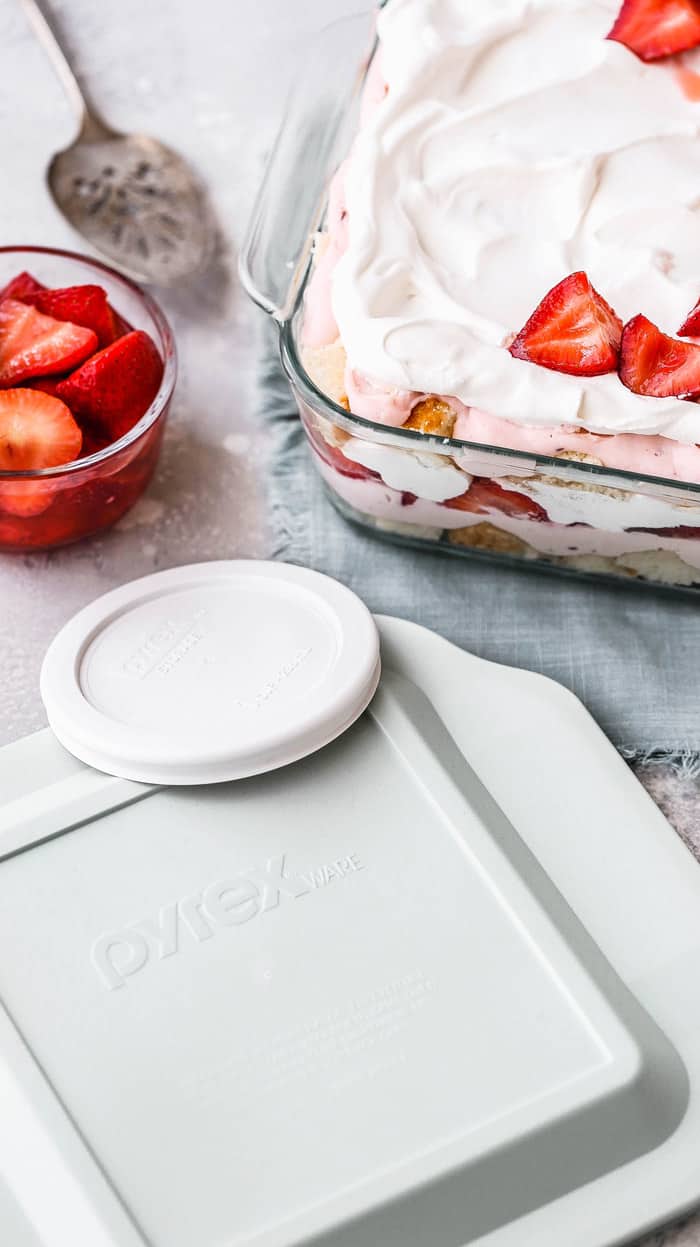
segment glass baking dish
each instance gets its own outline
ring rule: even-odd
[[[304,355],[301,332],[305,292],[313,267],[314,242],[324,227],[331,177],[349,150],[358,127],[361,93],[375,47],[369,13],[329,25],[320,35],[307,69],[292,92],[281,131],[271,155],[241,255],[240,274],[248,293],[278,324],[282,362],[296,400],[312,455],[332,503],[349,520],[391,540],[449,553],[612,580],[630,580],[691,591],[700,589],[700,484],[635,473],[589,461],[573,449],[555,457],[425,433],[413,428],[394,428],[359,417],[324,391],[321,375]]]

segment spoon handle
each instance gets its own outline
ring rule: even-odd
[[[91,130],[101,133],[106,129],[89,108],[85,95],[62,47],[46,15],[36,0],[20,0],[20,4],[38,40],[46,52],[79,121],[81,134],[84,136]]]

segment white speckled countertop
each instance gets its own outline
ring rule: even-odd
[[[154,134],[182,151],[202,173],[211,190],[224,241],[219,274],[204,289],[172,293],[162,300],[173,322],[180,354],[180,379],[161,464],[151,488],[134,510],[107,536],[52,554],[0,557],[0,745],[45,725],[37,689],[40,663],[49,640],[66,619],[98,594],[138,575],[180,563],[219,557],[260,557],[267,552],[267,537],[261,486],[266,448],[264,431],[255,426],[254,392],[259,318],[235,281],[236,253],[291,77],[302,62],[305,36],[331,17],[370,7],[369,0],[256,0],[254,6],[231,0],[121,0],[118,6],[102,6],[91,0],[54,0],[53,11],[96,103],[115,126]],[[43,243],[80,249],[80,243],[52,205],[42,178],[49,156],[73,138],[73,118],[40,48],[32,38],[16,0],[0,0],[0,167],[4,172],[0,201],[0,236],[5,243]],[[666,767],[637,768],[640,777],[691,844],[697,837],[700,780],[696,774],[675,775]],[[646,1247],[700,1247],[700,1216],[679,1230],[652,1238]]]

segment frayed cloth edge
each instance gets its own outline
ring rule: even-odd
[[[663,748],[642,750],[621,747],[618,751],[626,762],[635,767],[646,766],[661,766],[671,769],[678,777],[689,780],[700,779],[700,752],[689,748],[685,749],[668,750]]]

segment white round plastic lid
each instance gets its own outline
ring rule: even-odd
[[[117,776],[148,783],[193,784],[227,781],[268,771],[304,757],[333,740],[359,717],[375,693],[380,673],[378,632],[370,612],[351,591],[322,574],[287,564],[250,561],[229,561],[192,565],[150,575],[108,593],[78,613],[60,632],[47,651],[41,674],[41,693],[51,727],[63,746],[85,763]]]

